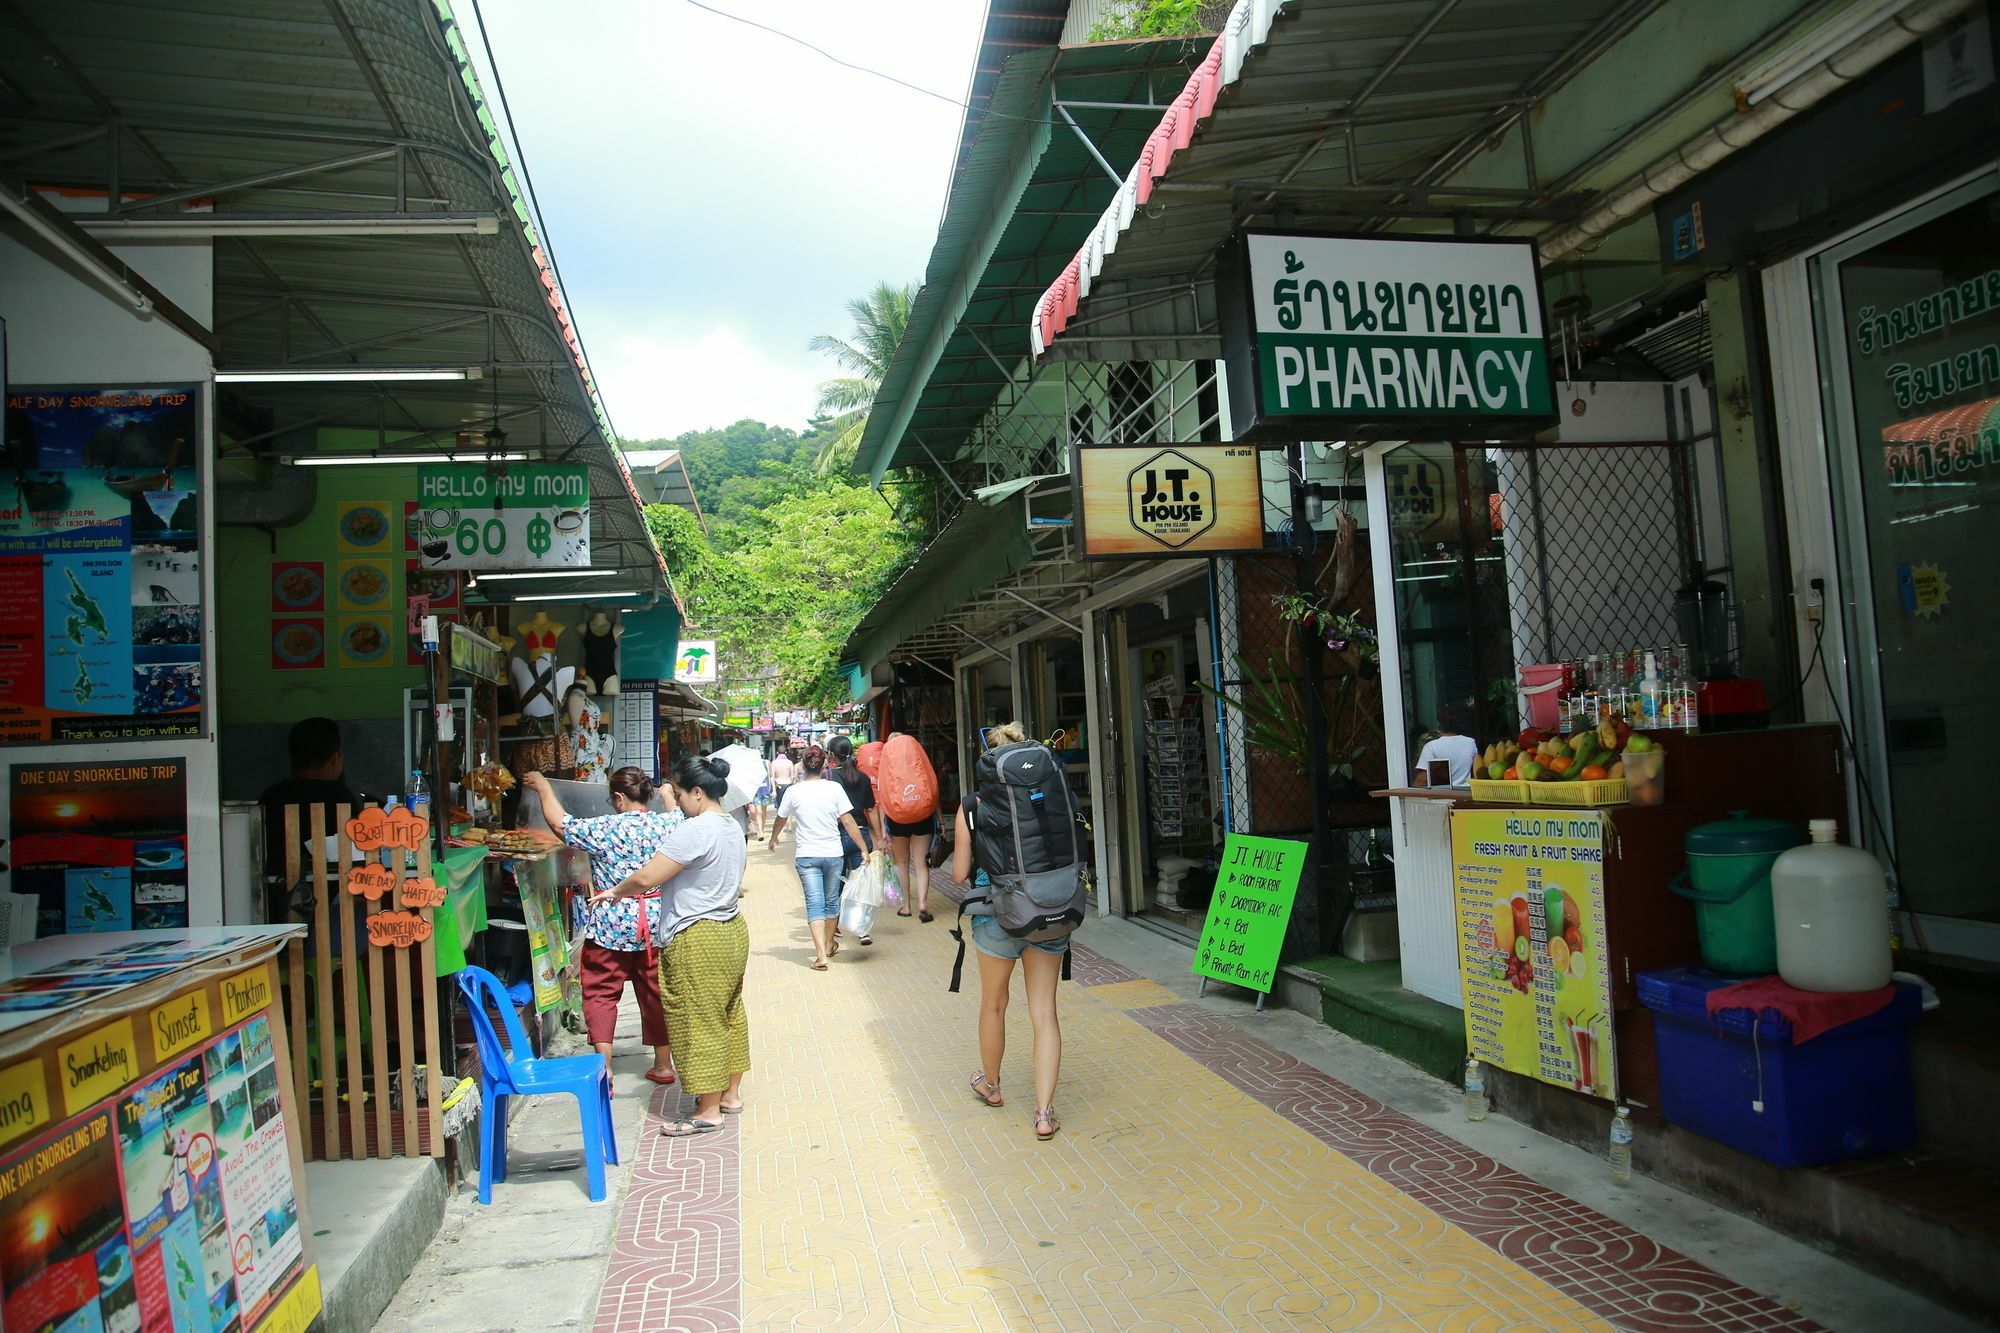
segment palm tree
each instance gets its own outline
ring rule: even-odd
[[[913,286],[879,282],[867,296],[846,303],[855,327],[849,338],[818,334],[808,343],[811,350],[828,354],[848,375],[821,382],[816,411],[827,419],[820,424],[825,438],[815,458],[815,468],[822,472],[853,457],[867,422],[869,410],[907,328],[913,296]]]

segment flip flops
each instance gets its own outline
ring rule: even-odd
[[[661,1085],[671,1085],[677,1082],[677,1073],[671,1071],[662,1076],[656,1070],[648,1069],[643,1076],[650,1082]]]
[[[713,1122],[694,1117],[681,1117],[662,1126],[660,1133],[663,1137],[676,1138],[691,1137],[720,1131],[726,1126],[720,1121]]]

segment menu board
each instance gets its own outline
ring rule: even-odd
[[[419,506],[415,512],[419,558],[425,568],[484,571],[580,568],[590,565],[589,474],[584,464],[429,464],[419,468]]]
[[[616,709],[617,722],[614,731],[614,749],[610,767],[634,766],[651,776],[659,770],[657,739],[658,681],[648,679],[623,681]]]
[[[276,972],[261,964],[132,1012],[0,1069],[0,1087],[18,1125],[0,1128],[0,1285],[4,1286],[4,1326],[13,1329],[131,1330],[137,1333],[237,1330],[304,1330],[321,1309],[317,1271],[307,1260],[270,1003]]]
[[[1604,819],[1598,811],[1456,809],[1451,820],[1460,970],[1468,1046],[1474,1057],[1497,1067],[1599,1097],[1615,1097],[1615,1061],[1603,891]]]
[[[201,735],[203,701],[200,509],[196,470],[202,438],[197,385],[18,389],[8,391],[4,463],[14,481],[10,502],[0,503],[0,745]]]
[[[1268,993],[1273,987],[1285,935],[1305,861],[1305,842],[1228,833],[1225,838],[1220,871],[1191,970],[1198,975]]]

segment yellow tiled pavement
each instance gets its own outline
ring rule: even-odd
[[[1061,989],[1065,1076],[1056,1098],[1064,1129],[1046,1146],[1032,1138],[1028,1021],[1017,972],[1001,1110],[982,1106],[965,1086],[976,1063],[977,966],[968,958],[964,993],[949,995],[951,905],[930,926],[881,914],[872,949],[848,945],[826,973],[812,972],[801,898],[787,847],[776,857],[757,844],[751,852],[745,907],[753,938],[748,983],[754,1060],[740,1132],[744,1327],[864,1329],[1199,1329],[1541,1330],[1609,1327],[1587,1310],[1248,1097],[1130,1019],[1124,1010],[1174,1001],[1174,994],[1150,980]]]

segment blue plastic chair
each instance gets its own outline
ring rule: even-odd
[[[618,1163],[610,1106],[610,1076],[607,1064],[599,1054],[556,1058],[535,1058],[505,987],[491,972],[470,965],[456,974],[459,987],[469,1005],[480,1059],[479,1082],[481,1097],[479,1202],[490,1205],[493,1184],[506,1178],[506,1098],[518,1095],[570,1094],[578,1098],[590,1200],[605,1200],[605,1162]],[[499,1012],[508,1035],[505,1049],[487,1011],[489,1004]]]

